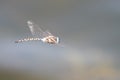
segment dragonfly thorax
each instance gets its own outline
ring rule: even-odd
[[[43,42],[44,42],[52,44],[58,44],[59,42],[59,38],[54,36],[48,36],[41,39]]]

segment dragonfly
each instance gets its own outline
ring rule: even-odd
[[[32,38],[27,38],[16,40],[15,43],[18,43],[30,41],[42,41],[43,43],[54,44],[59,44],[60,42],[60,38],[55,36],[52,34],[47,30],[48,31],[43,31],[38,25],[31,21],[27,21],[27,24],[33,36]]]

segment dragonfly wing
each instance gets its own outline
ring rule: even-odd
[[[46,36],[53,36],[47,29],[44,33]]]
[[[34,37],[44,37],[44,33],[40,27],[36,24],[31,21],[27,21],[28,26],[31,32]]]
[[[43,37],[41,38],[48,36],[53,36],[48,30],[44,31],[36,24],[31,21],[28,21],[27,23],[29,28],[31,32],[34,37]],[[42,25],[42,27],[43,27],[43,26]]]

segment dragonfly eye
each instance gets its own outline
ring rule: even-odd
[[[57,43],[60,43],[60,40],[58,36],[57,39]]]

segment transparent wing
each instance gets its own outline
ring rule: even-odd
[[[46,34],[48,36],[54,36],[47,30],[43,33]]]
[[[50,32],[46,31],[45,32],[36,24],[31,21],[27,21],[28,26],[31,32],[34,37],[42,37],[40,38],[47,36],[52,35]]]

